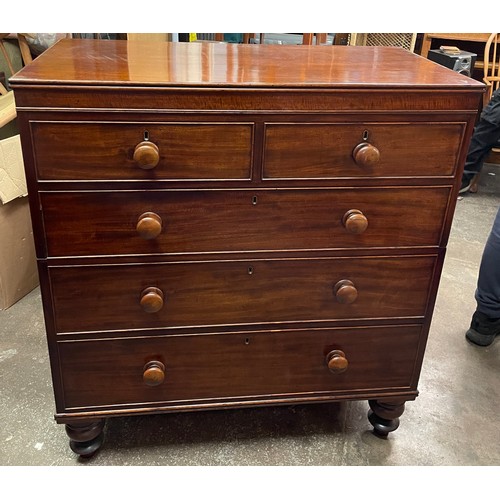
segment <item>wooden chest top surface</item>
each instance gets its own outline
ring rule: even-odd
[[[60,41],[19,72],[11,81],[16,84],[115,85],[138,86],[157,86],[289,88],[315,87],[324,88],[390,88],[413,87],[434,89],[443,88],[470,87],[472,91],[482,87],[481,83],[400,48],[394,47],[314,46],[299,45],[286,47],[270,45],[250,45],[215,43],[172,43],[83,40],[68,39]]]

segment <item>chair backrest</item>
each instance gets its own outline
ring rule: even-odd
[[[486,105],[492,97],[493,92],[499,88],[500,84],[500,47],[499,49],[500,34],[496,33],[492,33],[485,45],[484,58],[484,75],[483,80],[487,87],[486,93],[484,96],[484,104]]]

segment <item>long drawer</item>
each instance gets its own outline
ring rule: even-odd
[[[428,122],[424,123],[387,123],[286,124],[270,123],[266,125],[264,163],[264,178],[303,178],[367,177],[450,176],[455,170],[466,123],[450,123]]]
[[[31,126],[38,178],[50,180],[93,180],[146,179],[249,179],[251,170],[253,135],[253,123],[120,123],[32,122]],[[157,165],[153,166],[147,161],[157,159]]]
[[[363,391],[381,389],[408,389],[412,382],[421,328],[407,325],[398,327],[313,330],[308,331],[197,335],[91,341],[67,341],[58,343],[64,395],[65,410],[138,403],[170,403],[254,396],[298,395],[304,393],[338,394],[348,391]]]
[[[205,262],[184,262],[153,264],[100,265],[49,267],[50,284],[53,295],[56,332],[88,331],[220,325],[315,321],[342,319],[413,317],[422,318],[425,313],[436,257],[431,255],[413,257],[335,258]]]
[[[62,256],[210,252],[217,252],[386,247],[439,246],[450,188],[416,188],[276,190],[220,190],[127,192],[45,192],[40,194],[42,204],[48,256]]]

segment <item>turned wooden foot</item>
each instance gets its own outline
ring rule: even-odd
[[[369,405],[371,409],[368,414],[368,418],[374,429],[374,434],[380,437],[386,437],[391,432],[396,430],[399,426],[399,417],[403,414],[405,407],[405,401],[374,400],[370,400]]]
[[[105,423],[105,419],[98,419],[100,420],[86,421],[76,421],[73,423],[65,425],[66,432],[70,439],[70,447],[72,451],[84,458],[89,458],[95,454],[102,444],[103,440],[103,430]]]

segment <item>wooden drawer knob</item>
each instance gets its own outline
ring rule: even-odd
[[[159,215],[155,213],[151,212],[146,212],[139,216],[138,221],[136,227],[137,232],[141,238],[149,240],[156,238],[160,234],[162,230],[162,221]]]
[[[144,366],[143,379],[144,383],[149,386],[156,386],[160,385],[164,382],[165,376],[165,368],[164,364],[159,361],[150,361]]]
[[[148,141],[143,141],[136,146],[134,150],[133,157],[134,160],[138,165],[141,169],[147,170],[155,168],[158,165],[160,157],[159,150],[158,146],[152,142]]]
[[[356,234],[360,234],[364,232],[368,226],[368,220],[364,214],[360,210],[352,209],[345,213],[343,217],[342,222],[345,228],[349,233]]]
[[[344,352],[340,350],[333,350],[326,355],[326,361],[328,368],[332,373],[337,374],[343,373],[347,370],[348,366],[348,361]]]
[[[357,290],[355,286],[352,281],[348,280],[342,280],[335,284],[334,289],[334,294],[338,302],[344,304],[350,304],[356,301],[358,294]]]
[[[364,142],[357,145],[354,149],[352,154],[354,160],[359,166],[366,167],[373,167],[379,162],[380,158],[380,152],[376,147],[369,143]]]
[[[143,290],[141,295],[140,304],[143,310],[148,313],[155,313],[161,310],[164,304],[164,298],[162,290],[158,288],[154,287],[149,287]]]

